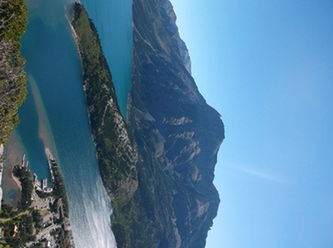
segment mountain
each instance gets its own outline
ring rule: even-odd
[[[26,91],[26,76],[23,69],[25,62],[20,53],[20,36],[24,33],[26,24],[27,9],[23,0],[4,0],[0,2],[0,71],[0,144],[6,143],[13,129],[18,122],[18,109],[25,99]]]
[[[91,128],[97,150],[98,159],[103,181],[112,202],[113,209],[112,228],[116,238],[118,248],[201,248],[205,246],[207,233],[217,212],[219,201],[218,193],[213,184],[214,172],[218,150],[224,138],[224,127],[218,112],[208,105],[200,93],[191,75],[191,63],[185,44],[180,38],[175,22],[176,18],[170,2],[166,0],[133,0],[134,35],[133,84],[129,98],[128,117],[126,121],[120,114],[111,74],[101,48],[97,32],[82,5],[74,3],[72,24],[80,53],[83,67],[83,82],[86,94]]]
[[[134,131],[136,140],[145,159],[150,162],[151,170],[158,170],[164,179],[173,186],[164,188],[168,193],[169,217],[159,209],[154,209],[154,214],[162,218],[167,216],[166,220],[173,225],[172,239],[160,232],[161,237],[165,238],[165,244],[161,242],[158,247],[184,247],[195,248],[204,247],[207,233],[217,212],[219,201],[219,196],[212,182],[214,177],[214,168],[216,163],[218,150],[224,137],[224,127],[219,113],[209,106],[199,92],[190,72],[190,62],[187,49],[180,37],[175,23],[176,19],[171,3],[167,0],[134,0],[133,12],[134,24],[134,71],[129,118],[131,126]],[[150,188],[155,200],[159,194],[157,185],[161,182],[151,180]],[[160,207],[167,208],[163,202]],[[174,239],[174,243],[169,242]]]

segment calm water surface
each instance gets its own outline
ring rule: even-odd
[[[28,4],[30,13],[28,29],[23,38],[22,47],[23,54],[27,61],[26,68],[29,78],[29,93],[28,98],[21,110],[21,122],[17,130],[20,136],[32,169],[41,177],[46,177],[48,173],[44,148],[49,147],[56,157],[62,168],[69,196],[70,216],[76,248],[107,248],[116,247],[114,237],[110,227],[110,216],[111,206],[100,178],[96,159],[96,155],[89,128],[84,95],[82,88],[82,74],[78,54],[71,35],[71,30],[65,17],[65,2],[52,0],[28,0]],[[131,71],[131,1],[94,1],[88,0],[84,2],[97,25],[106,54],[116,83],[117,95],[125,115],[126,109],[127,95],[130,87]],[[121,42],[127,40],[127,45]]]
[[[132,66],[133,35],[132,20],[132,0],[83,0],[81,1],[85,6],[89,13],[90,17],[93,21],[98,31],[105,56],[110,66],[121,112],[124,116],[126,115],[128,94],[131,88]]]

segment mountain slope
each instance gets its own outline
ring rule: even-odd
[[[218,194],[213,184],[214,172],[218,150],[224,137],[224,127],[219,114],[209,106],[199,92],[190,73],[190,64],[187,50],[179,35],[172,6],[168,0],[134,0],[133,14],[134,22],[134,71],[129,118],[131,126],[135,133],[135,137],[146,167],[149,161],[152,170],[157,170],[168,183],[165,188],[168,193],[168,203],[162,204],[162,208],[169,208],[169,216],[155,208],[155,215],[169,223],[173,223],[173,234],[160,232],[160,240],[166,240],[164,243],[160,242],[158,247],[204,247],[207,233],[217,212],[219,201]],[[162,182],[154,181],[150,188],[155,191],[153,199],[158,200],[158,190]]]
[[[18,109],[25,99],[26,91],[26,76],[23,70],[25,61],[20,54],[20,36],[24,33],[26,24],[27,8],[22,0],[0,0],[0,79],[0,144],[4,144],[8,139],[12,130],[18,122]]]
[[[79,3],[75,3],[73,7],[73,16],[72,25],[75,31],[77,44],[80,52],[83,69],[84,88],[86,93],[90,124],[97,152],[99,166],[106,189],[114,203],[125,201],[130,198],[137,188],[136,170],[135,165],[137,161],[137,153],[135,147],[132,143],[127,130],[127,126],[120,112],[116,97],[111,74],[105,58],[103,54],[98,35],[94,25],[88,17],[86,10]]]
[[[199,92],[190,73],[190,61],[186,47],[179,36],[172,7],[168,1],[134,0],[134,41],[133,86],[130,96],[128,119],[127,124],[120,114],[109,68],[103,55],[96,29],[81,4],[74,4],[72,23],[82,60],[84,81],[91,127],[97,150],[98,159],[103,181],[111,199],[113,208],[112,228],[116,238],[118,248],[204,248],[208,230],[212,225],[212,220],[216,215],[219,202],[219,196],[212,182],[218,149],[224,137],[224,128],[219,114],[207,104]]]

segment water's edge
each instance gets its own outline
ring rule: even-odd
[[[65,2],[37,1],[27,1],[29,9],[29,25],[26,33],[22,41],[22,52],[27,61],[26,70],[29,75],[29,94],[26,102],[20,112],[22,121],[16,130],[22,139],[22,144],[30,162],[30,167],[42,177],[45,176],[46,171],[45,156],[43,151],[46,146],[50,147],[51,151],[55,154],[63,172],[69,200],[71,224],[76,247],[81,248],[99,247],[104,248],[112,248],[116,246],[110,223],[111,206],[100,177],[96,159],[96,153],[92,139],[88,121],[86,104],[82,84],[82,71],[76,47],[74,43],[68,21],[65,17]]]

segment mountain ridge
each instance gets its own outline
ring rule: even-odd
[[[186,46],[179,36],[172,7],[169,1],[147,0],[134,0],[133,5],[134,38],[133,79],[132,89],[129,97],[127,122],[121,117],[113,85],[111,73],[112,68],[109,69],[100,46],[97,31],[83,7],[75,3],[72,24],[75,31],[83,65],[84,84],[87,100],[91,128],[96,146],[98,160],[103,182],[111,199],[113,208],[112,225],[118,248],[204,248],[208,231],[216,214],[220,200],[216,189],[213,184],[214,172],[218,150],[224,138],[224,127],[218,112],[208,105],[200,93],[190,73],[190,61]],[[122,133],[126,133],[123,140],[117,136]]]
[[[133,10],[134,26],[134,63],[133,82],[129,118],[131,126],[136,134],[136,140],[142,146],[146,147],[148,152],[156,152],[154,166],[160,166],[166,177],[174,182],[177,193],[172,193],[170,197],[176,220],[174,227],[174,236],[176,241],[175,246],[169,245],[164,247],[204,247],[207,233],[212,224],[212,219],[216,216],[219,203],[218,193],[212,182],[214,177],[214,169],[217,159],[217,153],[224,137],[224,126],[219,113],[207,104],[205,100],[198,90],[187,64],[189,59],[188,53],[185,43],[181,40],[176,23],[176,16],[169,0],[134,0]]]

